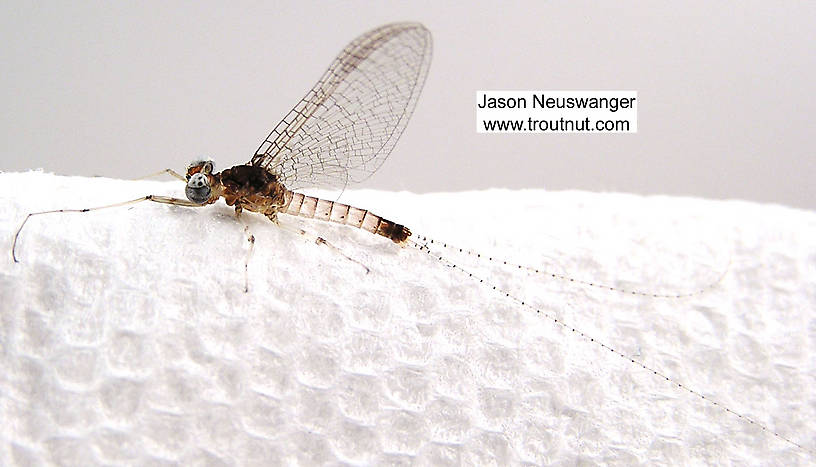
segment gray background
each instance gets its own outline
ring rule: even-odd
[[[182,170],[189,160],[207,154],[221,167],[246,162],[272,127],[312,85],[342,47],[359,34],[389,21],[414,20],[424,23],[434,34],[434,56],[425,90],[410,125],[386,164],[364,187],[420,192],[480,189],[492,187],[604,190],[758,200],[816,209],[813,182],[816,165],[811,137],[816,111],[814,92],[816,3],[750,2],[676,2],[611,5],[593,3],[532,1],[475,7],[472,3],[415,2],[405,5],[358,2],[327,4],[293,2],[217,3],[136,2],[56,2],[35,6],[25,2],[3,2],[0,6],[1,171],[41,168],[63,174],[134,178],[168,167]],[[480,89],[601,90],[637,90],[639,103],[638,134],[477,134],[475,130],[475,92]]]

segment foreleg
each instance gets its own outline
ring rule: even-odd
[[[165,174],[168,174],[182,181],[187,182],[186,177],[181,175],[173,170],[168,168],[158,172],[140,177],[134,180],[141,180],[158,176]]]
[[[57,213],[81,213],[111,208],[120,207],[136,204],[145,201],[150,201],[164,204],[168,204],[189,207],[201,207],[202,205],[187,200],[155,195],[148,195],[136,199],[112,204],[94,207],[78,209],[63,209],[51,210],[29,213],[22,222],[16,231],[13,239],[12,248],[12,258],[15,263],[19,262],[16,256],[16,244],[23,228],[31,217],[39,215]]]

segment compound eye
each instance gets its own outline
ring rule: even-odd
[[[199,204],[203,204],[208,201],[211,193],[211,189],[208,177],[203,173],[198,172],[190,176],[187,185],[185,189],[185,193],[188,199],[193,202]]]

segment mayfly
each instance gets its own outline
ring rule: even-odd
[[[404,244],[412,232],[406,227],[359,208],[302,194],[291,190],[307,186],[341,188],[366,179],[382,165],[404,130],[415,107],[429,68],[431,56],[431,34],[425,27],[416,23],[396,23],[382,26],[360,36],[343,49],[316,84],[274,128],[247,163],[214,173],[212,160],[193,161],[183,176],[169,169],[164,171],[186,182],[186,200],[163,196],[151,195],[112,205],[75,210],[67,209],[30,213],[16,231],[12,248],[13,259],[17,263],[16,244],[22,228],[31,216],[57,212],[82,212],[148,201],[190,207],[200,207],[215,203],[221,197],[239,213],[246,210],[263,214],[275,223],[281,213],[334,222],[358,228],[387,238],[398,244]]]
[[[683,390],[802,449],[800,444],[682,384],[672,377],[574,328],[532,304],[494,286],[432,251],[432,247],[449,248],[490,261],[494,259],[413,233],[407,227],[356,207],[303,194],[292,190],[308,186],[343,188],[368,178],[382,165],[404,130],[415,107],[429,68],[431,55],[431,35],[425,27],[416,23],[396,23],[379,27],[359,37],[346,46],[315,85],[275,127],[245,165],[238,165],[216,173],[210,160],[190,163],[184,176],[169,169],[163,171],[186,182],[186,200],[164,196],[152,195],[110,205],[81,209],[63,209],[29,213],[16,231],[12,246],[12,258],[17,262],[16,247],[20,232],[33,215],[62,212],[85,212],[148,201],[190,207],[207,206],[222,198],[239,213],[246,210],[263,214],[275,223],[281,213],[343,224],[385,237],[397,244],[415,247],[447,265],[490,287],[523,307],[540,314],[605,351],[626,359]],[[511,265],[555,278],[623,293],[659,298],[678,298],[695,295],[705,290],[684,294],[656,294],[612,287],[520,265]]]

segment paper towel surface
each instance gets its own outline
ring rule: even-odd
[[[153,194],[183,197],[183,184],[55,176],[33,172],[0,174],[0,248],[7,253],[0,267],[0,464],[200,463],[210,465],[326,464],[422,464],[445,465],[698,463],[811,464],[816,446],[816,358],[816,213],[746,202],[532,190],[420,195],[366,191],[343,193],[342,200],[409,226],[413,231],[488,255],[619,288],[664,294],[684,293],[709,285],[728,269],[718,285],[705,293],[682,299],[653,298],[588,287],[432,246],[433,250],[489,283],[484,285],[422,252],[352,228],[280,215],[282,223],[319,235],[370,270],[249,212],[239,219],[222,203],[203,208],[183,208],[146,202],[125,208],[32,217],[19,237],[17,265],[10,257],[12,235],[28,211],[96,206]],[[798,448],[577,335],[578,330],[804,447]],[[248,292],[244,293],[247,225],[257,240],[248,262]],[[493,285],[532,305],[540,314],[492,290]],[[542,312],[578,329],[565,331]]]

